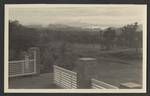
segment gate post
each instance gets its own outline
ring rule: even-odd
[[[40,53],[39,48],[35,47],[31,47],[28,51],[30,55],[30,59],[33,59],[34,61],[34,70],[36,73],[37,74],[41,73],[40,72]]]
[[[77,73],[77,84],[79,89],[87,89],[91,88],[91,79],[94,78],[94,77],[96,73],[95,72],[95,68],[97,63],[95,58],[79,58],[76,63],[77,67],[76,66],[75,70]]]

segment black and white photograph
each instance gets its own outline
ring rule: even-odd
[[[32,92],[53,93],[57,92],[78,93],[103,93],[107,92],[122,93],[142,93],[146,92],[146,88],[147,56],[147,18],[147,6],[143,4],[138,5],[134,4],[21,4],[17,5],[13,4],[5,4],[5,42],[4,49],[5,47],[4,68],[4,92]]]

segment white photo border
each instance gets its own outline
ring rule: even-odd
[[[6,4],[5,7],[5,20],[4,37],[4,92],[7,93],[146,93],[147,87],[147,53],[147,5],[145,4],[111,4]],[[146,18],[143,18],[144,23],[143,24],[143,77],[143,81],[142,85],[143,85],[142,89],[9,89],[8,84],[8,69],[9,45],[9,25],[8,27],[9,21],[9,9],[12,8],[42,8],[59,7],[67,7],[65,6],[70,7],[80,7],[78,6],[87,7],[104,6],[123,6],[143,6],[143,10],[144,12],[143,16]]]

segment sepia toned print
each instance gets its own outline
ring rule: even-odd
[[[49,93],[62,92],[99,93],[112,92],[119,93],[123,92],[132,93],[141,93],[146,92],[146,33],[147,35],[146,26],[146,5],[104,5],[100,4],[94,5],[71,5],[67,4],[57,5],[52,4],[40,5],[27,5],[5,5],[5,17],[6,15],[5,24],[5,49],[5,92],[37,92]]]

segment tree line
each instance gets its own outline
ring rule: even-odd
[[[93,30],[95,29],[88,29],[72,27],[64,25],[60,25],[62,26],[59,29],[59,25],[50,25],[47,27],[36,28],[36,27],[33,28],[21,25],[18,21],[10,21],[9,24],[9,49],[12,50],[13,53],[19,53],[19,52],[27,50],[30,47],[36,46],[41,47],[46,45],[51,42],[64,42],[75,43],[94,44],[100,44],[101,48],[105,50],[109,50],[113,48],[142,48],[142,30],[139,30],[139,25],[137,22],[132,24],[129,24],[119,28],[116,28],[110,27],[103,30],[101,29]]]

